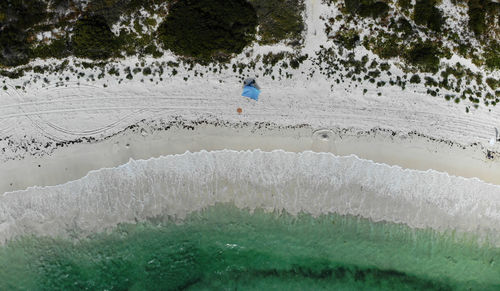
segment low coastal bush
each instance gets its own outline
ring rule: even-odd
[[[382,59],[387,59],[399,56],[400,52],[399,47],[399,39],[397,35],[391,34],[381,33],[373,42],[372,48],[373,52],[380,56]]]
[[[346,31],[342,31],[338,32],[335,36],[334,42],[341,45],[345,48],[349,50],[351,50],[355,48],[359,42],[360,41],[360,37],[358,33],[354,30],[348,30]]]
[[[123,15],[127,7],[126,3],[130,2],[130,0],[92,0],[87,7],[87,12],[96,15],[102,16],[109,25],[111,25],[118,21],[121,15]]]
[[[28,30],[48,17],[47,11],[47,6],[45,1],[37,0],[26,1],[20,0],[0,0],[0,65],[7,66],[15,66],[24,64],[29,61],[30,49],[30,45],[28,41]]]
[[[356,14],[362,17],[368,17],[377,18],[385,16],[391,8],[383,1],[367,0],[344,0],[345,6],[348,12],[352,14]]]
[[[485,5],[487,1],[483,0],[471,0],[467,2],[468,6],[468,13],[469,19],[468,24],[470,29],[477,35],[482,35],[486,29],[485,16]]]
[[[60,38],[62,39],[57,39],[48,44],[42,44],[32,49],[31,54],[32,58],[40,58],[44,59],[49,58],[63,58],[68,56],[71,54],[70,50],[71,48],[69,42],[66,38]]]
[[[192,1],[179,1],[173,4],[167,17],[160,25],[158,32],[159,38],[165,48],[170,50],[179,55],[200,60],[227,59],[232,53],[239,53],[254,39],[257,25],[257,15],[252,5],[244,0],[194,0]]]
[[[412,8],[413,5],[412,4],[410,0],[397,0],[397,3],[400,8],[404,11],[406,11]]]
[[[441,11],[436,7],[436,0],[417,0],[414,9],[414,20],[416,24],[423,25],[427,26],[430,29],[435,31],[440,32],[444,21]]]
[[[495,90],[500,87],[500,79],[488,78],[487,77],[486,82],[491,89]]]
[[[47,19],[48,15],[47,10],[47,6],[46,1],[38,0],[0,0],[0,28],[6,25],[15,25],[19,29],[24,30],[30,28],[34,25],[39,23]]]
[[[485,48],[483,56],[485,60],[485,66],[492,70],[496,70],[500,69],[500,42],[495,40],[491,40],[489,45]]]
[[[110,27],[102,16],[94,15],[87,15],[78,20],[74,29],[74,34],[71,41],[72,49],[75,56],[80,57],[94,59],[106,59],[117,54],[117,46],[115,36],[111,31]]]
[[[272,44],[277,43],[283,40],[292,40],[293,42],[297,42],[301,39],[301,35],[305,27],[302,15],[304,8],[303,0],[249,0],[256,11],[259,23],[259,31],[260,43],[265,44]]]
[[[27,35],[25,31],[20,29],[13,25],[5,25],[0,30],[0,65],[7,66],[15,66],[25,64],[29,61],[29,57],[30,51],[29,45],[27,41]]]
[[[411,82],[409,83],[418,84],[421,82],[421,79],[419,75],[417,74],[416,74],[412,76],[409,81]]]
[[[435,73],[439,70],[440,56],[440,52],[436,45],[431,42],[418,42],[405,52],[405,59],[411,64],[421,69],[422,71]]]
[[[496,26],[496,30],[498,31],[498,16],[500,13],[500,3],[495,1],[487,0],[471,0],[467,1],[468,9],[467,13],[469,18],[468,23],[469,28],[473,31],[475,35],[479,37],[485,35],[492,26]]]

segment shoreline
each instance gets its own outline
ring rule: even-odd
[[[497,248],[500,244],[499,229],[500,186],[485,183],[477,179],[469,179],[431,170],[425,171],[407,169],[362,159],[353,155],[340,157],[329,153],[318,153],[310,151],[295,153],[278,150],[270,152],[221,150],[208,152],[187,153],[143,160],[131,160],[122,166],[91,171],[81,179],[50,187],[33,187],[23,191],[10,192],[0,197],[1,244],[27,234],[38,236],[65,237],[83,237],[111,229],[122,223],[135,223],[163,217],[180,222],[189,214],[219,203],[232,203],[240,209],[261,209],[266,212],[286,212],[294,216],[303,213],[315,216],[331,213],[359,216],[378,222],[401,223],[416,229],[431,229],[450,234],[454,238],[473,239],[474,242],[491,244]]]
[[[457,144],[450,141],[441,141],[414,132],[408,133],[397,133],[389,130],[377,129],[363,132],[350,129],[315,129],[311,126],[281,127],[268,124],[232,124],[203,122],[191,125],[181,124],[169,125],[166,130],[158,130],[145,126],[138,126],[132,131],[125,131],[94,143],[75,143],[55,150],[50,154],[38,157],[30,156],[20,160],[7,160],[0,169],[0,176],[4,177],[0,182],[0,193],[22,190],[31,187],[53,186],[82,178],[90,171],[105,168],[112,168],[126,163],[131,159],[137,160],[174,154],[181,154],[187,151],[191,152],[221,150],[255,150],[270,151],[280,149],[291,152],[313,151],[318,152],[328,152],[340,156],[356,155],[360,158],[386,164],[399,166],[406,169],[425,170],[430,169],[467,178],[477,178],[485,182],[500,185],[500,157],[493,151],[493,158],[487,159],[486,149],[479,144],[474,144],[467,146]]]

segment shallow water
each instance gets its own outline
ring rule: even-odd
[[[205,290],[307,290],[335,289],[340,290],[362,289],[367,290],[466,290],[500,290],[500,249],[474,243],[474,238],[449,234],[442,234],[429,230],[416,230],[400,224],[377,222],[353,216],[323,215],[316,218],[305,214],[294,216],[284,213],[266,213],[258,209],[253,213],[230,204],[218,204],[204,210],[192,213],[182,222],[165,219],[156,219],[136,224],[122,224],[112,232],[93,235],[91,238],[79,240],[27,237],[12,242],[0,249],[0,290],[175,290],[180,289]]]

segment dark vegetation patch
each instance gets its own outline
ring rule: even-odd
[[[397,3],[400,8],[404,11],[406,12],[407,11],[414,7],[413,6],[411,2],[411,0],[397,0]]]
[[[430,42],[419,42],[414,44],[411,48],[407,50],[404,56],[409,63],[421,69],[422,71],[436,73],[439,69],[440,58],[439,57],[441,53],[438,47],[434,43]]]
[[[2,0],[0,3],[0,27],[10,24],[15,25],[19,29],[24,30],[28,29],[44,20],[48,17],[46,1],[38,0]]]
[[[436,7],[436,0],[417,0],[414,9],[414,20],[416,24],[423,25],[427,26],[430,29],[439,32],[444,22],[443,16],[441,11]]]
[[[388,59],[396,57],[400,55],[400,38],[396,34],[392,34],[381,32],[378,36],[374,37],[365,38],[364,45],[367,49],[371,49],[374,53],[378,55],[384,59]]]
[[[49,43],[43,43],[31,49],[31,58],[40,58],[44,59],[51,58],[55,58],[59,59],[67,57],[71,54],[71,44],[69,39],[65,38],[62,38],[53,40]]]
[[[7,66],[14,66],[18,65],[25,64],[29,61],[30,50],[29,46],[27,42],[27,34],[22,30],[11,24],[3,26],[0,30],[0,64]]]
[[[490,43],[485,49],[483,56],[485,60],[485,64],[489,69],[496,70],[500,69],[500,42],[497,40],[491,40]]]
[[[410,83],[419,84],[421,81],[421,79],[419,75],[417,74],[413,75],[410,79]]]
[[[256,11],[259,23],[259,35],[261,44],[272,44],[277,43],[283,40],[289,40],[290,44],[299,44],[301,39],[301,35],[304,29],[304,22],[302,16],[302,12],[304,9],[304,5],[303,0],[277,0],[273,1],[267,0],[249,0]]]
[[[302,14],[304,7],[303,0],[239,0],[221,1],[196,0],[188,1],[160,0],[4,0],[0,2],[0,66],[9,67],[25,64],[32,58],[64,58],[72,55],[94,59],[106,59],[114,57],[149,55],[158,58],[164,54],[160,48],[165,42],[175,52],[192,57],[226,60],[234,52],[241,52],[242,48],[255,38],[255,27],[259,24],[259,39],[262,44],[271,44],[286,40],[289,45],[296,46],[301,44],[304,25]],[[167,27],[165,23],[176,19],[168,16],[180,11],[177,7],[184,7],[184,17],[182,25],[178,22]],[[117,24],[122,28],[114,35],[109,28]],[[159,26],[157,16],[166,20]],[[50,38],[40,37],[42,33]],[[181,32],[187,37],[179,37]],[[140,12],[145,10],[149,15]]]
[[[91,0],[87,8],[87,12],[91,13],[95,15],[98,15],[104,19],[109,26],[110,26],[117,22],[123,14],[127,12],[131,12],[130,8],[135,6],[132,0]],[[150,2],[149,0],[144,2]],[[136,7],[140,8],[141,6]]]
[[[476,36],[481,37],[487,35],[487,30],[490,28],[498,30],[498,22],[494,20],[496,19],[500,13],[500,3],[489,0],[467,0],[468,10],[468,15],[469,19],[468,23],[469,27],[474,33]]]
[[[30,46],[28,42],[29,35],[29,30],[34,26],[46,19],[48,15],[46,11],[46,2],[39,0],[2,0],[0,3],[0,65],[9,66],[13,66],[25,64],[29,61],[30,51]]]
[[[341,30],[336,34],[334,38],[334,42],[340,45],[349,50],[351,50],[355,48],[360,41],[360,37],[356,30]]]
[[[74,55],[78,57],[94,59],[106,59],[116,54],[117,44],[115,37],[106,21],[104,17],[97,15],[92,16],[85,16],[78,20],[76,23],[73,36],[71,40]]]
[[[496,90],[498,88],[500,88],[500,79],[488,78],[487,77],[486,82],[491,89]]]
[[[382,1],[370,0],[344,0],[346,11],[354,15],[358,15],[362,17],[368,17],[377,18],[386,16],[390,9],[390,8],[386,3]]]
[[[170,49],[178,55],[204,60],[210,60],[214,58],[228,60],[233,53],[239,53],[254,39],[257,23],[257,16],[253,6],[244,0],[196,0],[192,1],[180,1],[173,4],[167,17],[158,30],[159,38],[166,49]]]

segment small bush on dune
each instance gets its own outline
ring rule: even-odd
[[[417,84],[419,84],[421,81],[421,79],[419,75],[416,74],[414,75],[410,78],[410,83]]]
[[[488,78],[487,77],[486,82],[491,89],[496,90],[499,86],[500,88],[500,79],[498,80],[497,80],[493,78]]]

